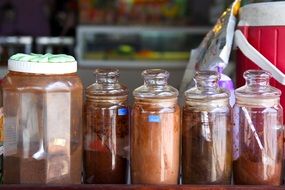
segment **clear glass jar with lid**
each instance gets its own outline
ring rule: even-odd
[[[150,69],[142,72],[142,76],[144,77],[144,85],[134,90],[133,94],[135,98],[132,113],[131,142],[131,180],[133,184],[177,184],[179,176],[180,140],[180,109],[177,102],[178,91],[174,88],[168,85],[167,82],[169,75],[167,71],[159,69]]]
[[[123,184],[127,182],[128,157],[129,143],[129,110],[127,105],[128,97],[128,92],[127,87],[119,83],[118,79],[119,77],[119,71],[116,69],[96,69],[95,72],[96,82],[88,87],[87,87],[86,92],[85,115],[84,146],[84,161],[85,175],[84,179],[85,183],[108,184]]]
[[[16,54],[9,59],[8,64],[9,73],[5,77],[2,83],[3,91],[4,129],[4,184],[21,184],[25,183],[36,184],[81,184],[82,140],[82,103],[83,89],[81,81],[76,73],[77,69],[77,63],[73,57],[61,54],[57,55],[47,54],[43,55],[39,54]]]
[[[185,92],[185,105],[183,110],[182,125],[182,184],[230,184],[231,180],[232,166],[232,142],[231,109],[229,103],[229,93],[225,90],[218,87],[219,76],[217,72],[211,71],[199,71],[201,72],[196,72],[194,80],[195,80],[196,86],[190,89]]]
[[[282,176],[283,139],[283,110],[280,104],[280,99],[281,91],[269,85],[271,74],[265,71],[259,70],[249,70],[244,73],[244,77],[246,81],[246,85],[240,88],[235,91],[236,99],[236,104],[234,108],[234,160],[233,165],[234,183],[244,185],[280,185]]]

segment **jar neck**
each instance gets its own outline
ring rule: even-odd
[[[218,82],[220,78],[220,76],[217,72],[213,71],[197,71],[195,75],[194,79],[196,86],[197,89],[202,92],[216,92],[218,88]]]
[[[96,83],[104,85],[110,85],[118,83],[119,74],[119,70],[117,69],[103,69],[100,68],[96,69],[94,73],[96,78]]]
[[[164,88],[162,87],[167,86],[167,82],[169,75],[170,74],[166,71],[161,69],[149,69],[144,71],[143,70],[142,75],[144,79],[144,82],[145,86],[149,87],[160,88]]]
[[[253,91],[259,91],[267,88],[270,87],[269,79],[246,79],[246,84],[249,89]]]
[[[246,86],[249,88],[253,90],[256,89],[264,89],[270,87],[270,82],[271,74],[266,71],[258,70],[249,70],[244,73],[244,77],[246,81]]]
[[[168,82],[167,84],[167,78],[148,78],[146,77],[144,81],[145,86],[146,86],[150,88],[165,88],[163,87],[167,86]]]
[[[218,81],[216,80],[197,80],[196,78],[195,82],[196,80],[196,86],[199,91],[204,92],[216,92],[219,87],[218,85]]]
[[[97,92],[102,91],[101,93],[108,93],[112,91],[117,90],[120,88],[121,88],[121,86],[119,82],[119,80],[117,76],[103,76],[97,75],[96,77],[96,81],[95,83],[97,87],[95,88],[97,88]]]
[[[101,76],[97,76],[96,78],[96,82],[99,84],[106,85],[104,86],[109,86],[114,85],[118,83],[118,78],[116,77],[109,77]]]

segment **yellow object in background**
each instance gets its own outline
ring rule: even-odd
[[[235,3],[237,4],[234,4],[233,8],[233,12],[234,16],[236,16],[237,18],[241,4],[241,0],[239,0]]]

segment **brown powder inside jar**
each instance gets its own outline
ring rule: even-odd
[[[234,181],[236,184],[245,185],[273,185],[277,186],[281,185],[282,162],[281,160],[274,164],[274,166],[270,165],[266,166],[261,162],[259,162],[251,161],[246,155],[242,156],[237,160],[233,162],[233,164],[234,170],[238,170],[238,172],[235,172],[234,177]]]
[[[80,174],[81,168],[82,154],[82,150],[79,146],[70,156],[66,155],[60,155],[49,156],[49,158],[38,160],[31,158],[24,159],[17,156],[8,156],[4,157],[4,182],[6,184],[59,184],[70,184],[68,183],[80,184]],[[68,170],[65,169],[67,168],[66,164],[71,164]],[[6,173],[5,171],[10,171]]]
[[[85,176],[84,183],[107,184],[125,184],[127,179],[128,156],[129,128],[129,118],[128,107],[124,106],[119,106],[115,104],[105,104],[87,102],[86,107],[85,141],[84,160]]]
[[[240,185],[269,185],[280,186],[282,181],[283,151],[284,140],[283,137],[282,117],[275,117],[278,115],[282,115],[282,110],[269,109],[261,107],[257,108],[245,108],[250,116],[250,118],[247,118],[242,108],[239,108],[241,113],[236,119],[240,125],[236,125],[235,128],[239,127],[237,135],[237,139],[234,139],[237,146],[236,154],[236,158],[233,163],[234,175],[234,183]],[[252,122],[254,128],[257,136],[255,136],[248,122]],[[257,142],[260,141],[260,144]]]
[[[232,166],[232,146],[231,129],[229,113],[207,112],[195,111],[195,109],[190,109],[184,108],[183,113],[182,151],[182,170],[183,176],[182,180],[184,184],[230,184],[231,180]]]
[[[131,178],[133,184],[177,184],[179,176],[180,134],[180,111],[179,106],[174,103],[176,102],[149,102],[143,103],[143,101],[135,103],[132,113],[131,143]]]

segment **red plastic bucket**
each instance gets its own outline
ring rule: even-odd
[[[260,68],[271,72],[274,79],[271,81],[271,85],[276,87],[282,91],[281,102],[282,106],[285,107],[285,66],[285,2],[272,2],[268,3],[260,3],[250,4],[241,8],[240,13],[240,19],[237,30],[235,34],[235,43],[238,48],[237,53],[237,87],[241,86],[245,84],[243,73],[247,70]]]

